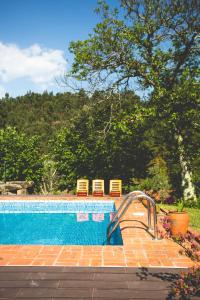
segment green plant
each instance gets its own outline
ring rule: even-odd
[[[193,208],[197,208],[200,209],[200,196],[199,198],[198,196],[197,201],[189,200],[185,201],[185,207]]]
[[[186,273],[187,272],[182,272],[180,277],[181,278],[177,280],[173,289],[173,294],[180,297],[179,299],[190,299],[190,296],[200,296],[200,267],[193,267]]]
[[[76,185],[76,178],[85,177],[89,179],[102,178],[107,182],[112,178],[121,178],[124,185],[127,185],[126,190],[128,190],[128,185],[134,173],[140,173],[142,177],[149,155],[146,146],[142,145],[142,133],[146,118],[150,113],[148,109],[137,103],[137,98],[131,93],[131,98],[125,99],[120,112],[119,109],[111,119],[110,116],[110,104],[106,101],[102,101],[101,106],[94,103],[94,108],[90,107],[89,111],[83,110],[73,121],[72,125],[62,129],[54,138],[50,146],[54,159],[57,163],[58,176],[60,176],[59,187],[61,190],[66,189],[72,190]],[[130,113],[130,107],[134,112]],[[108,187],[106,186],[106,192],[108,192]]]
[[[163,144],[156,153],[163,153],[171,150],[171,156],[167,155],[170,161],[176,152],[175,158],[178,163],[180,177],[179,186],[185,199],[196,199],[196,195],[193,180],[193,169],[191,165],[199,156],[199,151],[191,141],[192,135],[199,145],[199,136],[198,132],[199,116],[198,110],[199,104],[199,87],[198,80],[199,70],[198,51],[199,31],[197,30],[199,21],[199,9],[197,9],[197,1],[182,1],[180,6],[176,1],[141,1],[121,0],[119,5],[115,8],[100,0],[96,11],[103,17],[86,40],[72,41],[69,49],[74,56],[72,66],[66,77],[88,82],[92,89],[97,88],[112,90],[135,89],[134,82],[137,81],[149,101],[145,101],[147,106],[151,105],[154,111],[153,126],[162,129],[151,149],[155,150],[163,135],[167,140],[167,144],[163,139]]]
[[[34,187],[38,191],[42,175],[43,168],[41,156],[39,151],[38,138],[37,136],[30,137],[18,132],[14,127],[8,127],[4,129],[0,129],[0,180],[10,181],[14,180],[27,181],[34,181]]]
[[[185,203],[183,199],[182,199],[178,201],[177,204],[177,211],[179,212],[183,212],[184,206],[185,208]]]
[[[161,156],[157,156],[157,157],[150,161],[149,165],[148,166],[148,178],[144,179],[137,180],[138,184],[138,189],[143,190],[147,190],[149,195],[155,199],[162,202],[167,198],[170,196],[171,188],[169,181],[168,171],[166,163],[162,157]]]
[[[58,188],[58,182],[57,167],[56,163],[50,158],[46,155],[43,159],[43,172],[40,189],[43,194],[56,193]]]

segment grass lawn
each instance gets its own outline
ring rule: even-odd
[[[198,231],[199,233],[200,231],[200,209],[198,208],[185,208],[186,210],[189,214],[190,221],[189,226],[194,229]],[[170,205],[160,204],[159,206],[164,209],[171,210],[176,210],[176,206],[174,205]]]

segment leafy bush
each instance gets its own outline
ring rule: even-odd
[[[200,196],[199,198],[198,196],[197,201],[189,200],[185,201],[185,206],[191,208],[199,208],[200,210]]]
[[[42,183],[40,187],[41,191],[43,194],[56,193],[58,189],[58,182],[57,167],[56,163],[47,156],[44,156],[43,165]]]
[[[5,129],[0,130],[0,180],[4,180],[9,181],[13,180],[28,181],[34,181],[36,190],[38,190],[42,175],[43,168],[42,164],[42,160],[39,152],[38,143],[38,139],[36,136],[28,137],[24,134],[18,133],[15,128],[9,127]]]
[[[146,190],[148,194],[156,200],[163,202],[166,199],[170,197],[171,190],[171,186],[169,182],[169,179],[167,167],[166,163],[161,156],[157,156],[157,157],[150,161],[149,165],[148,166],[148,176],[147,178],[142,180],[142,179],[138,180],[138,182],[137,189],[144,190]]]
[[[180,299],[190,299],[190,296],[200,296],[200,267],[193,267],[186,273],[187,272],[182,272],[181,274],[181,278],[176,281],[173,291],[175,295],[180,297]]]

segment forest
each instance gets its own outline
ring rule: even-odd
[[[95,92],[90,98],[83,89],[77,93],[66,93],[53,95],[52,93],[35,94],[30,92],[20,97],[12,98],[7,95],[0,100],[0,151],[1,155],[0,180],[22,180],[35,181],[35,192],[54,193],[65,190],[73,191],[76,186],[76,180],[81,177],[90,179],[103,178],[107,184],[110,178],[121,178],[123,182],[123,191],[127,192],[134,188],[159,191],[173,191],[177,197],[181,197],[181,169],[177,145],[166,127],[165,121],[155,116],[155,111],[148,101],[143,101],[130,90],[123,93],[110,95],[105,92]],[[198,195],[200,191],[200,162],[199,149],[200,139],[199,132],[185,125],[185,148],[190,159],[195,187]],[[192,103],[187,100],[189,104],[181,107],[183,113],[190,113]]]

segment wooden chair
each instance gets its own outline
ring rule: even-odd
[[[77,182],[77,193],[76,191],[77,196],[88,196],[89,192],[89,180],[85,179],[78,179]]]
[[[95,196],[103,196],[104,194],[104,180],[98,179],[96,179],[92,181],[92,195]]]
[[[122,193],[122,182],[123,181],[119,180],[115,179],[117,180],[110,180],[109,193],[110,196],[115,197],[120,197]]]

